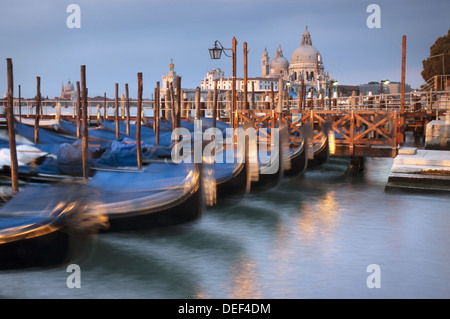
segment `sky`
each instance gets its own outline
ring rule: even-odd
[[[232,59],[224,56],[219,60],[210,60],[208,49],[218,40],[227,48],[231,48],[233,36],[237,38],[237,77],[243,76],[243,42],[248,44],[248,76],[253,77],[261,76],[261,58],[265,47],[272,59],[280,44],[287,60],[300,44],[301,38],[307,24],[312,43],[321,53],[325,68],[341,85],[357,85],[379,80],[401,81],[402,35],[407,36],[406,63],[406,81],[413,89],[423,83],[421,75],[422,61],[428,57],[430,47],[437,38],[447,34],[450,27],[450,0],[308,0],[141,0],[0,0],[0,95],[7,91],[6,70],[6,58],[12,58],[14,74],[14,95],[18,94],[17,87],[21,84],[22,97],[34,97],[36,93],[36,76],[41,77],[41,96],[52,98],[60,95],[62,83],[80,81],[80,65],[86,65],[87,85],[90,97],[101,96],[106,92],[109,99],[114,97],[115,83],[119,83],[119,94],[124,93],[124,85],[128,82],[131,98],[137,97],[137,72],[143,72],[144,98],[151,98],[157,83],[167,72],[172,58],[176,73],[182,77],[182,88],[196,88],[211,68],[221,68],[227,77],[231,75]],[[71,3],[80,7],[80,28],[69,28],[66,21],[73,12],[66,9]],[[380,7],[380,28],[369,28],[366,21],[373,12],[366,9],[372,3]]]

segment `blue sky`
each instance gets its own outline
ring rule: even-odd
[[[428,57],[430,47],[438,37],[445,35],[450,27],[450,0],[417,1],[413,0],[279,0],[275,1],[261,0],[153,0],[149,1],[127,0],[22,0],[8,1],[2,0],[0,4],[0,95],[6,91],[6,58],[13,58],[15,94],[20,83],[24,97],[34,97],[36,93],[36,76],[41,76],[41,95],[52,97],[60,95],[61,82],[78,81],[80,77],[80,65],[86,65],[89,96],[106,95],[114,97],[114,84],[119,82],[120,94],[124,92],[124,84],[128,82],[131,98],[137,95],[137,73],[142,71],[144,80],[144,98],[150,98],[156,84],[169,69],[170,59],[173,58],[177,74],[182,75],[182,87],[195,88],[211,68],[218,67],[225,71],[226,76],[231,76],[231,59],[210,60],[208,50],[217,39],[225,46],[230,48],[233,35],[238,39],[238,77],[243,75],[242,44],[246,40],[249,50],[248,76],[259,76],[261,71],[260,60],[265,46],[272,58],[280,44],[287,60],[300,44],[301,36],[307,24],[314,45],[322,54],[325,67],[340,84],[356,85],[383,79],[399,82],[401,73],[401,50],[402,36],[407,35],[406,80],[413,88],[421,84],[422,60]],[[81,13],[81,29],[71,29],[66,26],[68,4],[80,5]],[[369,29],[366,24],[368,4],[379,4],[381,11],[381,28]]]

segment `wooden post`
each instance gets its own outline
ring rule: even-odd
[[[231,127],[235,128],[237,127],[236,118],[236,63],[236,51],[237,41],[235,37],[233,37],[232,44],[232,93],[231,114],[230,118],[231,122]]]
[[[200,111],[201,99],[200,88],[198,87],[196,88],[195,99],[195,107],[196,105],[195,119],[200,120],[201,118],[201,109]]]
[[[40,85],[40,77],[37,77],[37,84],[36,103],[35,118],[34,137],[34,143],[37,144],[39,143],[39,116],[41,104]]]
[[[248,109],[248,102],[247,104],[248,96],[248,85],[247,81],[248,81],[247,55],[248,52],[247,47],[247,42],[244,42],[243,45],[243,52],[244,58],[243,56],[244,72],[244,79],[243,95],[244,93],[243,100],[243,109],[246,110]]]
[[[129,98],[129,94],[128,83],[125,84],[126,104],[126,135],[129,136],[130,134],[130,109]]]
[[[273,82],[271,82],[271,96],[270,107],[268,108],[273,109],[274,109],[275,102],[274,87]]]
[[[104,119],[106,120],[108,118],[107,111],[107,101],[106,92],[104,92]]]
[[[11,185],[13,194],[17,193],[19,189],[18,178],[18,162],[17,155],[15,134],[14,119],[13,96],[13,70],[12,59],[7,58],[7,74],[8,86],[7,101],[8,99],[7,108],[7,113],[6,111],[7,119],[8,131],[11,162],[10,164],[11,172]]]
[[[176,115],[176,126],[178,129],[181,125],[181,102],[182,98],[181,83],[181,77],[177,77],[176,79],[177,93]]]
[[[119,119],[119,112],[118,93],[118,83],[115,83],[115,125],[116,123],[115,129],[116,139],[119,140],[120,138]]]
[[[81,129],[81,120],[80,116],[81,108],[81,99],[80,86],[80,82],[78,81],[76,82],[77,92],[76,113],[77,134],[77,139],[79,139],[81,134],[80,135]]]
[[[399,130],[400,128],[399,135],[399,140],[401,140],[401,144],[403,144],[403,140],[404,136],[403,137],[402,127],[404,123],[405,107],[405,80],[406,58],[406,35],[403,35],[402,40],[402,59],[401,80],[401,98],[400,117]]]
[[[350,131],[350,140],[349,142],[350,152],[352,156],[354,153],[354,141],[355,125],[354,110],[351,110],[351,114]]]
[[[185,102],[184,106],[185,104],[185,118],[188,122],[190,118],[190,111],[191,99],[186,98],[184,101]]]
[[[329,86],[328,98],[328,102],[329,110],[333,109],[332,108],[332,85],[330,81]]]
[[[86,76],[86,66],[82,64],[80,69],[81,77],[81,83],[82,105],[82,157],[83,173],[83,177],[87,180],[89,176],[88,163],[88,134],[87,103],[87,99]]]
[[[169,83],[167,82],[165,94],[165,120],[169,121],[168,120],[171,118],[171,104],[170,106],[171,96],[170,97],[171,92],[169,87]]]
[[[137,159],[137,163],[138,169],[142,169],[142,164],[141,143],[141,122],[142,100],[143,86],[142,77],[142,73],[138,73],[137,75],[138,79],[138,92],[137,107],[137,111],[136,132],[136,139]]]
[[[215,129],[216,125],[217,111],[218,97],[217,80],[215,80],[214,82],[214,86],[213,103],[213,108],[212,121],[212,125]]]
[[[177,126],[176,125],[176,117],[175,106],[174,91],[173,86],[173,82],[170,82],[169,85],[169,92],[171,108],[172,127],[173,130],[175,130]]]
[[[305,98],[306,100],[306,91],[304,81],[302,78],[301,83],[301,109],[305,109],[306,107]]]
[[[324,92],[322,88],[320,91],[320,109],[323,110],[324,108],[325,103],[324,102]]]
[[[160,125],[160,82],[156,82],[155,96],[154,100],[156,108],[154,116],[155,129],[156,139],[156,145],[159,145]]]
[[[19,115],[19,120],[21,123],[21,85],[18,85],[18,99]]]
[[[252,86],[251,102],[251,109],[255,109],[255,92],[254,81],[251,82]]]

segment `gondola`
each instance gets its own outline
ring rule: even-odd
[[[314,143],[313,148],[314,158],[312,159],[308,159],[308,168],[314,168],[319,166],[325,163],[329,158],[330,153],[329,152],[329,144],[328,135],[324,134],[321,139],[318,143]]]
[[[141,170],[120,169],[112,169],[98,170],[89,181],[87,188],[92,187],[99,191],[98,200],[95,209],[106,213],[110,226],[99,231],[106,232],[129,231],[164,227],[176,225],[197,219],[203,212],[203,201],[201,171],[201,165],[181,163],[177,164],[165,162],[152,162]]]
[[[97,210],[104,211],[110,222],[110,226],[106,231],[133,230],[173,225],[194,219],[200,215],[202,211],[203,201],[201,173],[201,165],[180,163],[176,165],[168,160],[154,159],[141,169],[135,168],[137,163],[136,156],[135,143],[123,143],[119,141],[111,141],[110,145],[98,159],[90,157],[89,166],[90,176],[84,187],[94,193],[102,193],[98,200],[104,203],[95,206]],[[60,157],[66,150],[69,154],[68,161],[55,161],[50,157],[33,169],[26,166],[20,170],[29,169],[28,182],[48,182],[53,183],[59,180],[70,179],[75,181],[83,180],[81,168],[81,150],[67,143],[60,144],[61,151]],[[63,168],[66,174],[60,174]],[[80,153],[74,155],[75,151]],[[76,168],[77,172],[73,174]]]
[[[0,211],[0,270],[16,270],[34,268],[47,268],[60,266],[86,256],[86,249],[90,249],[93,234],[100,228],[105,226],[105,218],[97,211],[90,211],[85,201],[81,196],[82,190],[72,184],[54,186],[36,185],[28,185],[22,189],[13,197],[3,205]]]
[[[290,163],[289,168],[284,171],[284,175],[288,177],[296,177],[302,175],[305,171],[308,165],[307,150],[303,141],[300,143],[291,145],[289,152],[289,159]]]

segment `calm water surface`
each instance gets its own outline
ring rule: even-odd
[[[332,159],[319,169],[307,171],[303,177],[283,181],[277,188],[261,193],[247,195],[239,201],[207,209],[199,220],[182,226],[148,232],[105,234],[97,236],[94,246],[88,257],[81,261],[81,288],[68,289],[66,283],[68,274],[65,267],[48,270],[12,272],[0,272],[0,297],[8,298],[288,298],[450,298],[450,195],[386,193],[384,189],[393,159],[367,159],[365,172],[356,178],[343,175],[348,163],[348,159]],[[381,288],[368,289],[366,282],[370,274],[366,268],[373,263],[379,265]]]

